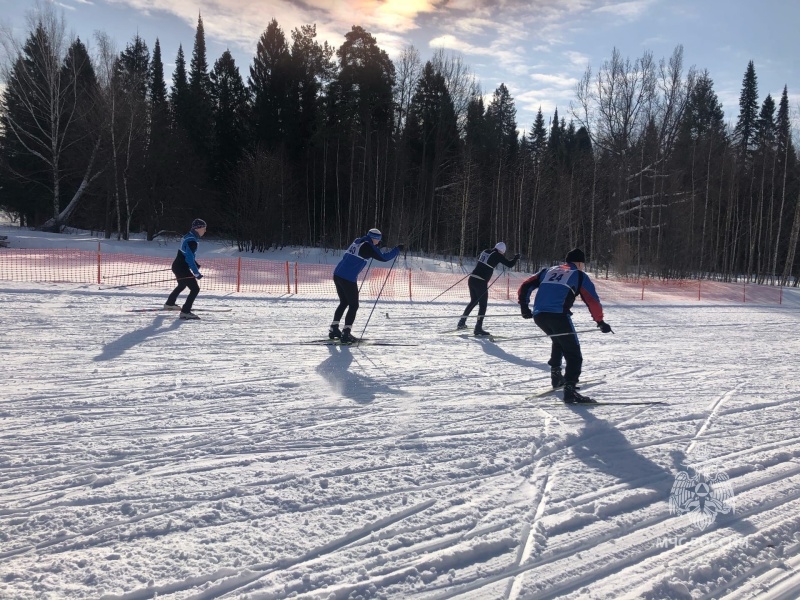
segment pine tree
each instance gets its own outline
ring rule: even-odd
[[[195,36],[195,40],[188,78],[188,90],[189,120],[187,132],[199,157],[203,159],[209,159],[213,142],[212,107],[210,92],[211,87],[206,56],[206,47],[202,17],[199,15]]]
[[[256,142],[263,144],[272,150],[286,140],[287,128],[286,122],[291,75],[290,55],[285,35],[274,18],[259,38],[253,64],[250,68],[248,83],[253,99],[253,129]]]
[[[191,125],[190,108],[189,87],[188,83],[185,58],[182,45],[179,45],[172,80],[172,86],[170,94],[170,103],[172,114],[173,126],[186,130]]]
[[[224,185],[232,168],[236,165],[245,148],[247,140],[247,122],[249,118],[249,104],[250,94],[244,83],[230,51],[226,50],[216,62],[210,75],[211,97],[213,107],[214,133],[215,144],[212,159],[212,168],[213,176],[218,183]]]
[[[753,61],[749,61],[743,81],[739,102],[740,111],[734,131],[734,136],[737,142],[739,148],[740,154],[745,155],[749,154],[754,148],[754,141],[756,130],[756,124],[758,112],[758,98],[757,79]]]

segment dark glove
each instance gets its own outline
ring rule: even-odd
[[[606,323],[607,322],[600,320],[602,321],[597,322],[597,325],[600,329],[602,333],[610,333],[608,332],[614,333],[610,325]]]
[[[198,279],[198,280],[203,278],[203,275],[200,273],[199,273],[195,275],[196,279]]]
[[[524,319],[529,319],[533,317],[533,315],[529,307],[525,306],[521,306],[521,314]]]
[[[516,255],[515,253],[514,260],[519,260],[521,258],[521,254],[517,253]]]
[[[404,249],[404,244],[398,244],[396,247],[401,253]]]

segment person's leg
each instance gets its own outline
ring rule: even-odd
[[[478,314],[474,330],[474,334],[484,333],[482,326],[483,318],[486,313],[488,292],[488,285],[486,281],[475,278],[470,278],[471,304],[473,308],[476,304],[479,307]]]
[[[342,343],[350,343],[358,341],[351,333],[351,328],[359,307],[359,292],[357,283],[341,279],[340,284],[343,297],[347,307],[347,312],[345,315],[345,321],[340,338]]]
[[[569,336],[560,336],[555,334],[568,332],[564,328],[564,319],[562,315],[551,313],[541,313],[533,317],[536,323],[544,333],[551,337],[551,352],[548,364],[551,368],[551,382],[553,387],[557,388],[564,385],[565,379],[561,371],[562,360],[564,356],[560,338]]]
[[[183,290],[187,287],[183,280],[179,281],[174,289],[169,296],[165,304],[167,306],[175,306],[179,295]]]
[[[468,277],[468,287],[470,294],[470,301],[462,314],[463,317],[467,317],[478,303],[482,294],[482,289],[485,290],[486,282],[475,277]]]
[[[339,304],[335,310],[333,320],[331,323],[328,334],[329,339],[340,339],[342,334],[339,325],[341,319],[348,304],[344,284],[345,280],[337,276],[333,277],[334,282],[339,300]]]
[[[181,313],[190,313],[192,308],[193,303],[200,291],[200,287],[197,278],[192,277],[184,280],[185,286],[189,288],[190,292],[182,308]]]
[[[345,280],[342,287],[344,291],[346,300],[348,307],[345,317],[345,324],[344,329],[350,329],[355,319],[359,306],[359,294],[357,282],[351,282]]]

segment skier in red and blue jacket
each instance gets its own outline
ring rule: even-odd
[[[577,393],[576,388],[580,376],[583,359],[578,338],[571,319],[571,309],[576,297],[580,296],[589,309],[591,316],[603,333],[613,332],[611,328],[603,319],[603,309],[593,283],[583,270],[585,266],[585,254],[579,249],[574,249],[567,254],[565,264],[544,269],[523,282],[518,291],[518,300],[523,318],[533,318],[535,322],[551,339],[551,356],[548,362],[551,368],[551,381],[554,389],[564,386],[564,403],[593,403],[590,398]],[[532,290],[537,290],[532,312],[529,307]],[[562,357],[567,362],[563,376],[561,370]]]
[[[359,305],[359,290],[357,282],[358,276],[370,259],[386,262],[393,260],[405,247],[401,244],[390,250],[383,252],[377,247],[383,237],[379,230],[373,228],[364,236],[353,241],[334,270],[333,278],[340,302],[334,313],[334,317],[329,330],[329,339],[340,339],[342,343],[351,343],[360,341],[351,334],[351,330]],[[339,329],[339,321],[347,308],[343,330]]]

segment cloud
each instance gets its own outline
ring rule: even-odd
[[[594,9],[593,12],[598,13],[603,13],[607,14],[628,20],[635,20],[641,17],[653,3],[655,0],[633,0],[626,2],[621,2],[610,4]]]

